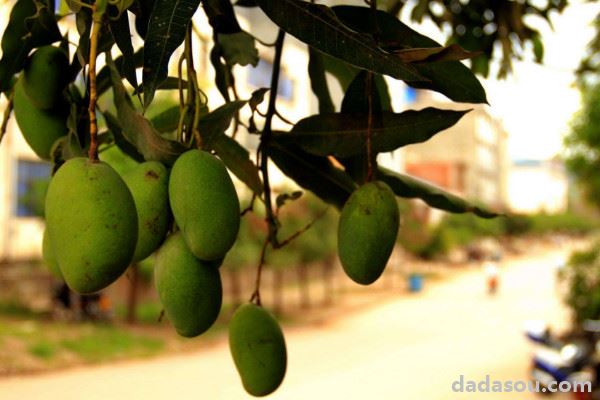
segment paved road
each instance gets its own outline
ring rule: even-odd
[[[281,389],[271,398],[278,399],[410,399],[529,399],[538,398],[528,394],[454,393],[451,384],[463,374],[465,380],[482,380],[489,374],[492,380],[526,380],[530,348],[522,333],[523,322],[528,319],[545,319],[559,326],[567,318],[556,297],[553,266],[563,253],[556,251],[539,256],[514,261],[503,267],[500,292],[494,298],[485,295],[482,271],[463,272],[451,279],[428,287],[424,293],[414,296],[402,295],[383,304],[349,315],[344,315],[325,326],[286,330],[289,355],[288,375]],[[200,352],[142,362],[134,362],[102,367],[83,368],[54,374],[0,380],[0,400],[56,400],[183,399],[246,399],[231,361],[226,341]]]

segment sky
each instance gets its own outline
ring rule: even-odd
[[[542,21],[531,20],[531,24],[540,28],[545,46],[544,65],[539,65],[530,60],[513,62],[514,73],[505,80],[488,79],[483,82],[491,106],[490,111],[501,120],[509,134],[508,153],[512,160],[529,159],[545,160],[561,153],[563,135],[569,131],[569,125],[574,115],[580,107],[580,95],[574,84],[574,72],[585,52],[586,46],[593,36],[594,30],[591,24],[595,16],[600,10],[600,3],[585,3],[576,0],[561,14],[554,14],[552,18],[554,32]],[[416,29],[442,41],[444,37],[430,25],[424,25]]]

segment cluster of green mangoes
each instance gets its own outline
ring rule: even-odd
[[[64,97],[64,93],[69,81],[69,62],[66,52],[58,47],[50,46],[45,46],[37,49],[27,61],[23,73],[15,85],[13,101],[15,118],[25,140],[36,154],[42,159],[49,160],[54,142],[68,134],[67,121],[69,113],[69,106]]]
[[[91,161],[86,158],[72,158],[60,166],[50,183],[46,199],[46,230],[43,243],[43,256],[52,272],[63,279],[77,293],[92,293],[103,289],[120,277],[131,264],[146,258],[156,252],[155,285],[166,315],[178,333],[185,337],[194,337],[208,330],[217,319],[222,305],[222,286],[219,268],[225,256],[237,238],[240,222],[240,205],[235,188],[223,162],[209,152],[190,149],[178,158],[170,171],[159,162],[129,163],[115,163],[115,168],[103,161]],[[253,395],[261,396],[273,392],[281,384],[286,368],[286,348],[281,329],[270,313],[257,305],[249,304],[239,308],[233,316],[230,326],[231,353],[246,390]],[[106,150],[107,160],[119,161],[118,148]],[[171,229],[171,214],[179,230]]]
[[[365,184],[355,190],[343,207],[339,221],[338,230],[338,255],[345,272],[354,281],[360,284],[368,285],[376,281],[382,274],[393,250],[397,237],[399,226],[399,209],[394,193],[386,183],[379,181],[374,181]]]

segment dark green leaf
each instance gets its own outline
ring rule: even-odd
[[[368,72],[363,70],[356,75],[356,77],[348,87],[344,96],[341,107],[341,114],[367,114],[369,111],[369,93],[367,89],[368,83]],[[374,115],[380,115],[383,110],[382,109],[380,97],[377,88],[372,81],[371,86],[372,105],[371,103],[372,111]]]
[[[344,204],[356,187],[355,183],[345,172],[340,169],[335,167],[327,157],[319,157],[305,152],[295,145],[283,144],[273,141],[268,148],[268,154],[271,159],[284,174],[292,179],[301,187],[312,192],[326,202],[332,204],[341,209]]]
[[[250,100],[249,99],[248,103],[252,111],[255,111],[260,104],[264,101],[264,98],[266,94],[269,90],[268,88],[261,88],[256,90],[252,93]]]
[[[487,103],[485,91],[476,77],[465,65],[458,61],[445,61],[426,64],[411,65],[424,77],[429,81],[408,82],[413,87],[438,91],[454,101],[474,103]],[[433,40],[416,32],[393,16],[383,11],[377,11],[377,35],[382,46],[386,48],[400,49],[441,47],[441,45]],[[370,10],[366,7],[344,6],[336,6],[332,8],[336,15],[342,22],[358,32],[368,33],[373,31],[372,19],[363,17]]]
[[[133,159],[138,162],[144,162],[144,157],[137,150],[135,146],[124,137],[119,121],[116,117],[108,112],[104,112],[103,115],[106,122],[107,126],[113,137],[115,143],[124,153],[128,155]]]
[[[78,46],[76,52],[77,58],[81,67],[82,67],[88,64],[90,40],[91,29],[92,25],[92,14],[91,10],[87,8],[83,8],[78,12],[76,13],[75,18],[77,30],[79,35],[79,39]]]
[[[393,53],[397,55],[403,62],[410,63],[426,63],[446,61],[458,61],[475,57],[480,53],[474,52],[470,52],[465,50],[456,44],[452,44],[446,47],[413,48],[394,50]]]
[[[257,0],[258,4],[268,17],[286,32],[318,50],[343,60],[353,65],[375,72],[392,76],[397,79],[408,81],[427,81],[427,79],[420,75],[415,68],[404,63],[396,57],[380,49],[370,35],[363,34],[353,31],[344,25],[330,8],[319,4],[313,4],[298,0]]]
[[[256,2],[256,0],[236,0],[238,1],[234,4],[237,6],[244,7],[257,7],[258,5]]]
[[[155,0],[137,0],[132,8],[132,10],[136,16],[135,26],[137,32],[142,39],[145,39],[147,34],[151,14],[154,7]]]
[[[181,80],[177,77],[167,77],[155,90],[178,90],[180,86],[186,90],[188,82],[182,79]],[[140,93],[143,93],[143,89],[144,85],[142,84],[138,86],[137,90],[134,90],[133,94],[136,95]]]
[[[323,156],[332,155],[339,157],[348,157],[365,153],[365,140],[368,123],[367,114],[340,114],[323,114],[311,116],[300,121],[295,125],[291,132],[277,135],[278,140],[295,143],[310,153]],[[455,124],[467,111],[442,110],[434,108],[426,108],[419,111],[411,110],[401,113],[383,112],[379,115],[374,115],[371,136],[372,149],[374,153],[389,152],[406,145],[424,142],[439,132]]]
[[[419,198],[432,207],[447,211],[453,213],[461,213],[470,212],[484,218],[492,218],[498,216],[498,214],[489,210],[477,206],[459,197],[431,184],[407,175],[397,173],[387,169],[380,167],[376,177],[388,184],[392,189],[396,195],[405,198]]]
[[[203,144],[207,149],[212,149],[212,141],[228,129],[236,113],[248,102],[239,100],[227,103],[199,119],[199,130],[202,136]]]
[[[241,32],[240,26],[237,20],[232,6],[230,0],[203,0],[203,7],[211,25],[216,33],[225,34],[231,34]]]
[[[111,86],[112,82],[111,74],[110,66],[104,66],[97,75],[96,81],[98,97],[108,90]],[[136,68],[143,66],[143,49],[140,49],[134,54],[133,63]],[[124,78],[123,56],[118,56],[114,61],[115,66],[119,72],[120,76]]]
[[[159,134],[153,127],[151,123],[139,113],[135,109],[130,98],[127,93],[117,69],[112,61],[108,56],[110,65],[114,95],[114,100],[122,133],[126,140],[133,144],[146,160],[160,161],[168,165],[172,165],[180,154],[188,149],[180,143],[163,138]]]
[[[2,57],[0,61],[0,92],[8,91],[12,76],[21,70],[30,51],[34,48],[54,43],[62,38],[52,11],[48,9],[48,4],[31,0],[18,0],[12,8],[8,24],[1,39]]]
[[[229,170],[244,183],[255,193],[258,195],[262,194],[263,188],[259,175],[259,171],[255,164],[251,161],[249,152],[236,141],[232,138],[224,134],[219,134],[212,142],[212,146],[217,154],[225,164]]]
[[[125,76],[134,89],[138,87],[136,72],[136,67],[134,57],[134,51],[131,40],[131,35],[127,11],[121,14],[119,19],[110,21],[110,29],[116,44],[123,55],[123,64],[122,69]]]
[[[255,45],[255,40],[253,36],[243,31],[230,34],[218,34],[217,39],[222,48],[222,55],[228,66],[232,66],[238,64],[242,66],[251,65],[255,67],[258,63],[259,59],[258,51]]]
[[[331,113],[336,111],[330,94],[326,77],[324,62],[322,53],[318,52],[308,45],[309,53],[309,58],[308,71],[311,82],[311,88],[319,102],[319,113]]]
[[[144,106],[148,107],[153,99],[155,90],[167,77],[169,60],[172,54],[181,44],[184,40],[187,28],[201,0],[156,0],[151,16],[145,43],[143,76],[144,92]]]

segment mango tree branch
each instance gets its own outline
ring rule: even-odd
[[[270,184],[268,168],[268,146],[272,136],[272,121],[276,111],[276,104],[283,47],[285,36],[285,32],[280,29],[275,44],[275,53],[271,80],[269,101],[267,113],[265,117],[265,122],[261,136],[261,142],[259,147],[260,159],[260,168],[263,179],[264,191],[264,200],[266,212],[266,222],[268,226],[268,235],[263,246],[261,253],[261,257],[257,269],[257,273],[255,290],[250,301],[255,301],[260,306],[260,284],[266,251],[268,244],[271,243],[272,247],[276,248],[278,244],[277,234],[278,226],[273,210]]]
[[[97,135],[98,131],[96,115],[97,90],[96,87],[96,63],[99,35],[101,29],[106,8],[106,0],[99,0],[92,6],[93,14],[93,23],[90,41],[89,68],[89,88],[90,92],[88,112],[90,121],[90,146],[88,154],[90,160],[93,162],[98,162],[98,142]]]

